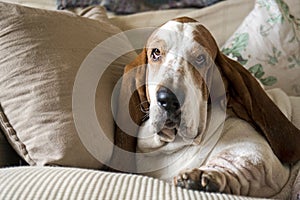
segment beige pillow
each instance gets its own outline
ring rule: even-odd
[[[114,26],[104,17],[96,17],[97,20],[85,18],[67,12],[49,11],[30,8],[0,2],[0,11],[1,15],[0,24],[0,99],[1,108],[0,124],[8,140],[23,159],[31,165],[57,165],[94,168],[100,168],[103,162],[109,160],[113,149],[112,145],[106,145],[106,139],[112,143],[114,126],[110,105],[111,93],[115,83],[121,75],[124,65],[133,59],[135,55],[122,56],[108,68],[94,57],[98,56],[94,48],[104,40],[121,31]],[[96,116],[80,113],[89,102],[82,101],[78,104],[72,92],[78,90],[78,86],[83,85],[88,92],[89,78],[88,75],[78,81],[77,79],[82,62],[90,59],[91,66],[106,71],[101,77],[90,77],[100,79],[99,84],[95,86],[95,92],[93,96],[86,97],[85,94],[77,94],[77,97],[94,99]],[[120,42],[120,46],[129,45],[124,36],[118,36],[114,40]],[[95,132],[95,126],[91,121],[98,120],[103,132]],[[113,50],[116,46],[109,46],[106,51],[107,55]],[[104,135],[103,142],[93,136]],[[78,118],[81,125],[75,124],[74,116]],[[87,141],[82,141],[82,134]],[[92,72],[90,76],[98,76]],[[90,131],[94,134],[90,137]],[[88,142],[92,144],[87,147]]]

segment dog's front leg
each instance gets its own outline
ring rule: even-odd
[[[226,152],[225,154],[221,154],[208,162],[205,166],[188,170],[183,170],[178,176],[174,178],[174,184],[177,186],[189,189],[211,192],[219,192],[228,194],[243,195],[259,197],[270,197],[279,193],[286,183],[288,179],[289,173],[288,167],[284,167],[276,158],[266,158],[267,163],[259,159],[257,160],[253,159],[256,155],[242,156]],[[247,159],[248,156],[251,159]]]
[[[228,194],[243,195],[249,195],[250,184],[248,180],[241,176],[243,172],[236,173],[231,169],[229,169],[223,166],[203,166],[203,167],[184,170],[176,177],[174,177],[174,183],[175,185],[183,188],[202,191],[211,192],[219,192]]]
[[[204,165],[199,168],[194,168],[190,170],[183,170],[178,176],[174,178],[175,185],[185,188],[211,192],[220,192],[230,194],[243,195],[259,197],[271,197],[278,194],[286,184],[289,179],[290,171],[289,167],[282,164],[272,151],[270,147],[263,137],[256,132],[250,125],[243,121],[238,122],[240,123],[232,123],[232,126],[227,126],[223,136],[216,146]]]

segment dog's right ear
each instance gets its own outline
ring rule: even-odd
[[[194,39],[206,49],[214,60],[221,74],[225,88],[227,97],[227,106],[228,110],[233,111],[234,115],[252,124],[266,139],[269,143],[273,151],[282,162],[293,164],[300,160],[300,147],[299,143],[300,139],[300,130],[291,123],[269,97],[256,80],[242,65],[226,56],[218,49],[218,45],[209,31],[203,25],[198,25],[196,30]]]
[[[220,52],[218,52],[216,62],[218,65],[224,79],[227,90],[228,98],[228,106],[238,117],[247,121],[254,125],[265,137],[269,143],[273,151],[282,162],[293,164],[300,160],[300,148],[299,144],[300,138],[300,130],[291,123],[269,97],[256,80],[244,67],[237,62],[229,58]]]
[[[116,127],[114,141],[115,139],[115,146],[114,151],[111,162],[112,166],[118,166],[118,171],[134,172],[136,171],[135,160],[135,155],[137,140],[136,138],[138,131],[139,126],[141,125],[145,116],[145,110],[147,110],[149,105],[146,96],[146,90],[145,81],[146,77],[147,55],[145,47],[140,54],[129,64],[125,68],[122,80],[117,111],[115,118],[116,120]]]

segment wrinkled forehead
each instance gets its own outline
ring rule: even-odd
[[[212,40],[212,37],[208,31],[198,22],[187,22],[169,21],[152,33],[147,42],[146,48],[152,48],[163,47],[167,51],[171,51],[173,50],[178,52],[180,51],[184,52],[189,51],[193,51],[191,50],[196,49],[210,53],[211,57],[215,57],[210,41]]]
[[[163,48],[169,48],[164,50],[171,50],[176,47],[180,46],[181,49],[185,49],[185,50],[192,47],[196,45],[196,43],[194,39],[193,38],[193,34],[194,26],[191,25],[186,23],[181,23],[174,21],[170,21],[165,24],[159,28],[152,34],[148,40],[147,45],[147,47],[152,48],[154,48],[158,46],[156,45],[163,46],[165,47]]]

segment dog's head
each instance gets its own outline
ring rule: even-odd
[[[216,96],[225,94],[219,93],[214,79],[216,67],[221,75],[228,102],[227,106],[239,117],[251,123],[264,134],[276,154],[282,161],[291,162],[297,161],[300,157],[300,148],[295,141],[300,141],[300,131],[292,125],[269,98],[251,74],[238,63],[228,58],[220,52],[214,39],[207,29],[198,22],[187,17],[183,17],[167,22],[150,36],[145,47],[136,59],[130,64],[126,66],[125,73],[135,70],[131,78],[126,78],[123,82],[120,102],[123,102],[122,97],[130,95],[129,110],[133,120],[140,126],[146,119],[152,131],[160,140],[159,145],[173,142],[177,134],[187,141],[192,140],[204,133],[207,127],[210,97],[213,90]],[[128,107],[119,109],[127,110]]]
[[[209,48],[216,48],[216,44],[208,44],[215,41],[202,40],[204,39],[198,36],[204,33],[202,31],[209,32],[197,22],[188,18],[180,18],[168,22],[154,32],[149,38],[146,44],[145,50],[147,59],[146,74],[146,93],[149,104],[149,121],[150,129],[158,134],[160,140],[164,142],[172,142],[177,134],[187,141],[191,140],[205,132],[207,125],[209,94],[209,88],[212,78],[212,70],[215,65],[214,60],[216,56],[216,49]]]

